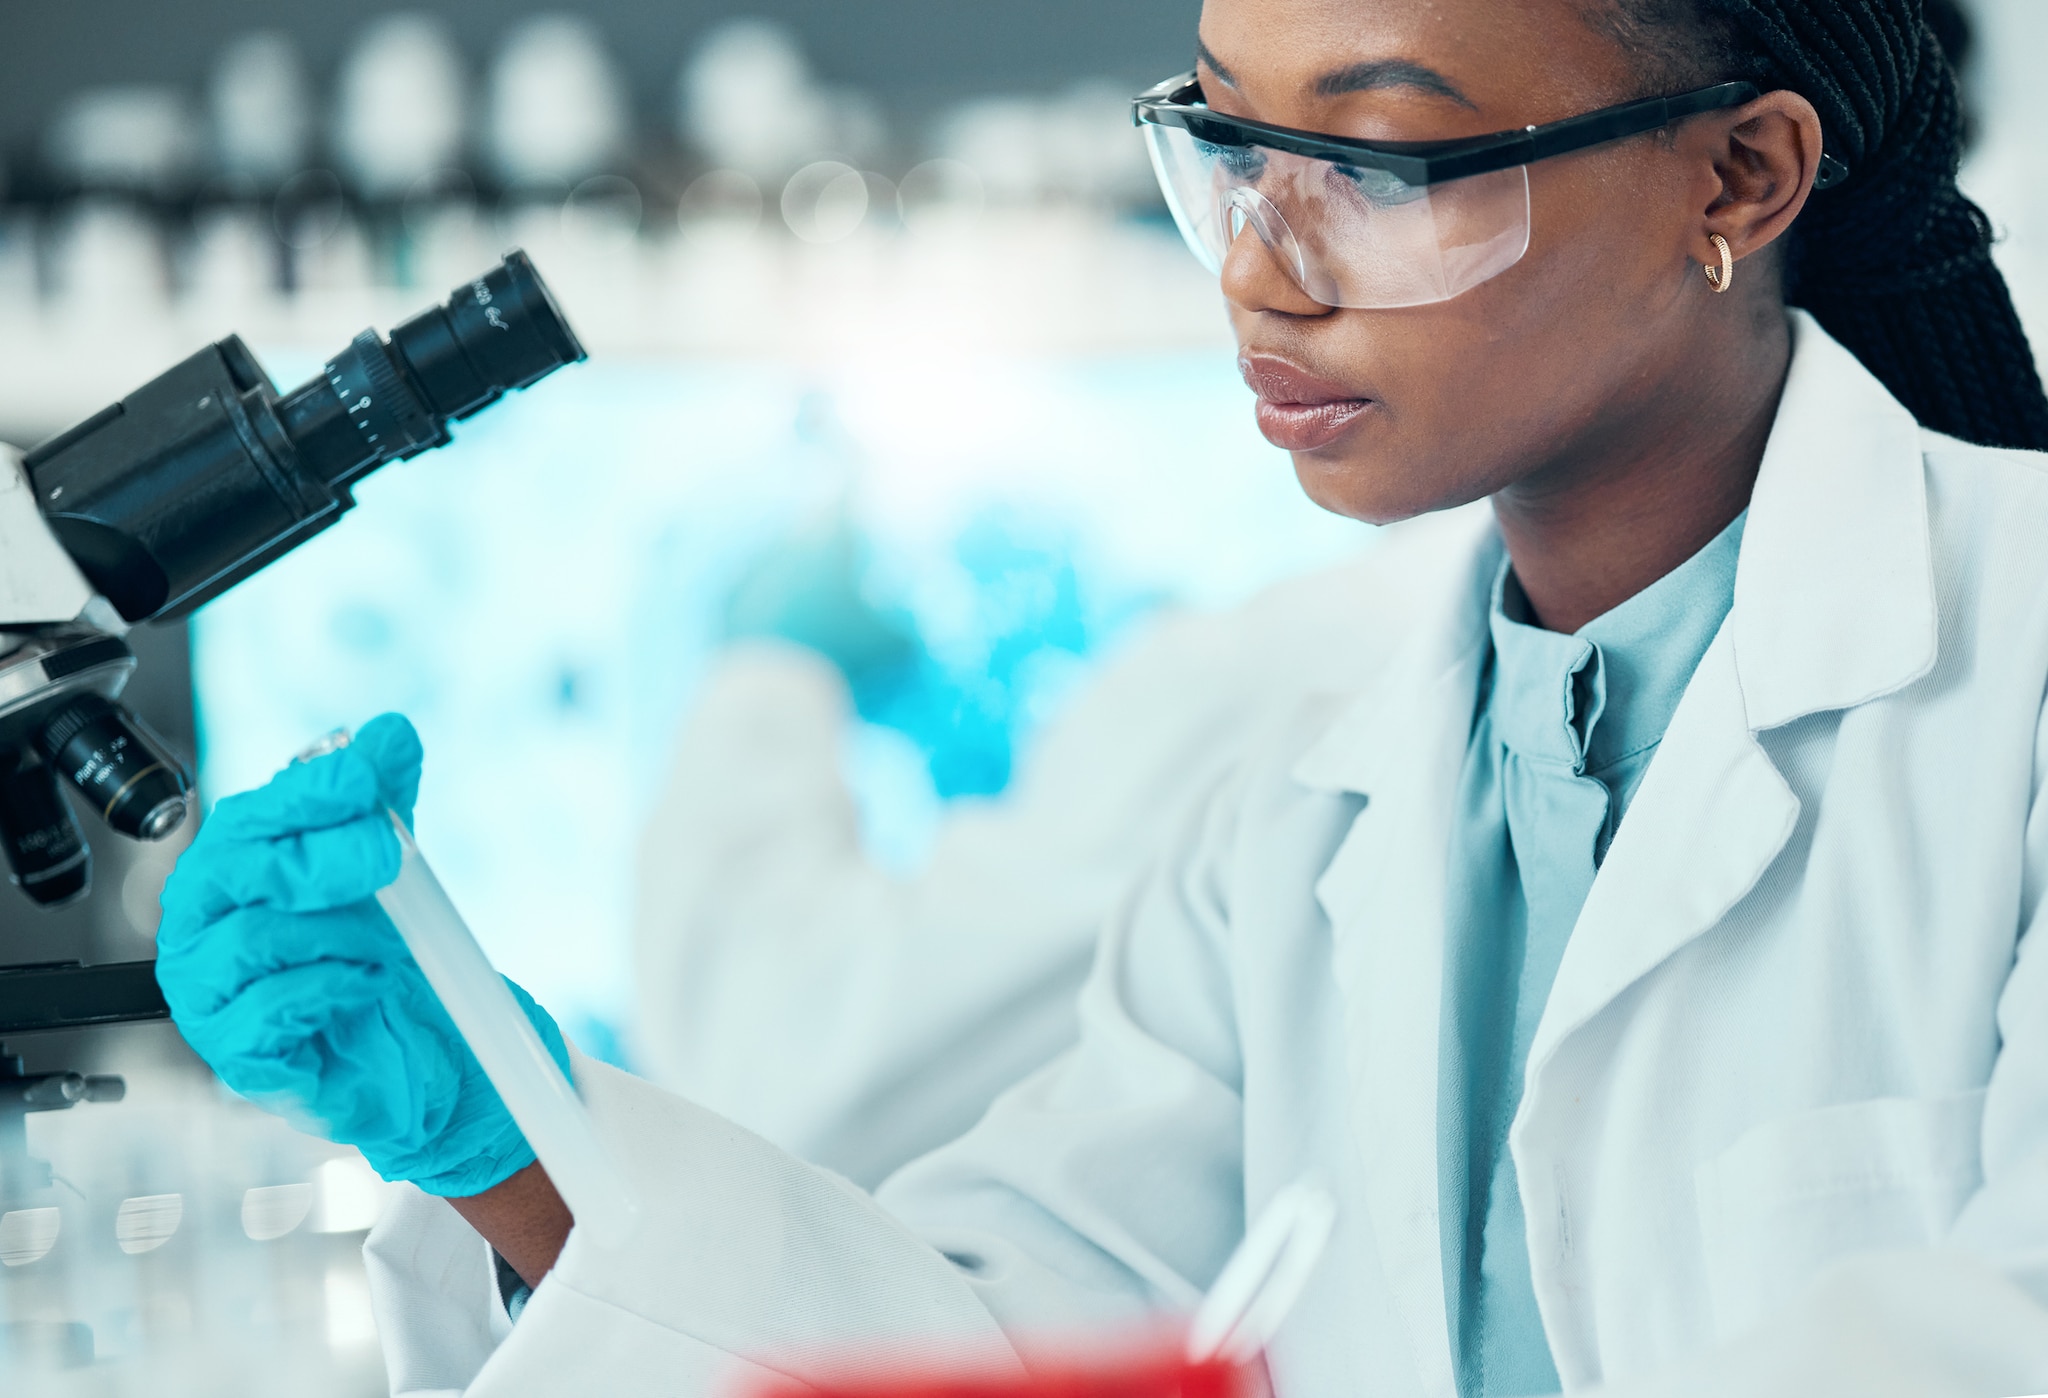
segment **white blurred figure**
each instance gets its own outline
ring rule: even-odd
[[[208,107],[215,164],[233,189],[274,189],[307,163],[311,131],[308,76],[297,50],[288,37],[272,32],[255,32],[237,38],[222,51],[209,80]]]
[[[191,178],[202,145],[198,122],[184,94],[167,87],[137,85],[94,88],[76,93],[60,108],[46,136],[45,153],[53,169],[91,190],[114,190],[153,195],[171,193]]]
[[[816,653],[781,642],[743,642],[718,662],[684,727],[669,778],[643,835],[636,916],[636,1047],[646,1076],[869,1188],[902,1164],[964,1132],[997,1094],[1068,1047],[1078,1033],[1074,997],[1091,960],[1097,929],[1114,901],[1171,836],[1181,815],[1261,731],[1315,695],[1347,691],[1370,666],[1397,594],[1362,561],[1279,585],[1235,611],[1162,617],[1110,662],[1019,757],[1016,779],[1001,798],[952,804],[925,867],[907,878],[889,872],[863,844],[855,799],[844,778],[850,699],[841,673]]]
[[[799,168],[827,156],[857,163],[873,156],[884,140],[883,126],[871,102],[856,93],[820,84],[788,28],[771,21],[746,17],[714,27],[684,67],[678,86],[678,133],[716,165],[738,171],[765,187],[781,183]]]
[[[334,135],[335,152],[358,192],[371,199],[399,199],[423,177],[461,162],[467,135],[466,79],[460,58],[442,24],[426,15],[397,13],[371,22],[341,68],[337,90]]]
[[[574,185],[615,168],[625,150],[630,120],[623,83],[593,25],[577,17],[555,13],[529,19],[511,31],[491,68],[484,147],[493,169],[508,186]]]

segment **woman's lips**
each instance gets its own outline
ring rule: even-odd
[[[1328,445],[1350,428],[1373,404],[1373,399],[1356,395],[1285,360],[1265,355],[1247,354],[1240,357],[1239,366],[1246,383],[1257,394],[1256,419],[1262,434],[1275,445],[1292,452],[1309,451]]]
[[[1261,398],[1256,405],[1256,420],[1263,435],[1276,446],[1291,452],[1311,451],[1329,444],[1343,434],[1371,405],[1370,400],[1348,400],[1319,404],[1278,403]]]

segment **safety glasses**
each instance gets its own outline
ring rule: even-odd
[[[1195,76],[1192,72],[1152,88],[1134,102],[1134,120],[1145,132],[1155,170],[1176,221],[1197,258],[1218,273],[1230,245],[1250,226],[1305,292],[1320,304],[1344,308],[1394,308],[1446,301],[1512,267],[1527,251],[1530,227],[1528,163],[1654,130],[1691,115],[1738,106],[1760,96],[1753,83],[1728,82],[1673,96],[1626,103],[1543,125],[1461,139],[1431,142],[1364,142],[1287,128],[1213,112]],[[1847,171],[1824,156],[1820,188]]]

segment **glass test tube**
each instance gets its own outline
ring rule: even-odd
[[[538,1157],[576,1222],[604,1246],[621,1246],[632,1238],[639,1208],[620,1170],[598,1137],[587,1110],[428,865],[405,825],[392,813],[402,852],[401,874],[376,896]]]

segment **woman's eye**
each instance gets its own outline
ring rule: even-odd
[[[1370,203],[1376,206],[1394,206],[1410,202],[1426,193],[1427,187],[1410,184],[1387,170],[1347,165],[1335,165],[1334,169]]]
[[[1266,162],[1264,153],[1252,146],[1227,146],[1198,141],[1197,146],[1203,158],[1214,163],[1232,178],[1249,181],[1255,180],[1263,170]]]

